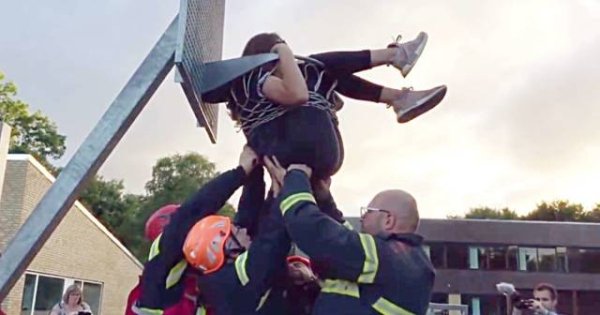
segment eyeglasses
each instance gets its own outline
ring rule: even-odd
[[[375,212],[383,212],[389,214],[390,214],[390,211],[383,209],[376,208],[372,207],[361,207],[360,210],[360,216],[362,217],[368,213]]]

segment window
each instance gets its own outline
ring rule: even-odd
[[[426,253],[429,257],[432,264],[435,268],[445,268],[445,253],[444,244],[440,243],[429,243],[423,247]]]
[[[564,247],[558,247],[556,248],[557,258],[557,271],[562,272],[568,272],[569,270],[567,255],[567,249]]]
[[[93,314],[100,314],[99,310],[100,308],[102,285],[95,283],[85,282],[83,286],[83,300],[90,305],[91,311],[92,309]]]
[[[516,246],[509,246],[508,249],[507,254],[508,266],[508,270],[512,270],[514,271],[519,270],[518,265],[518,247]]]
[[[37,288],[35,294],[35,299],[34,306],[35,304],[34,315],[41,311],[45,312],[49,312],[55,304],[61,300],[63,294],[64,284],[64,279],[60,278],[56,278],[38,275],[38,279]]]
[[[459,243],[446,243],[447,259],[447,268],[452,269],[469,269],[470,267],[469,261],[470,263],[469,249],[468,245]]]
[[[77,284],[82,288],[84,301],[89,304],[94,314],[100,314],[100,308],[102,293],[102,284],[98,283],[84,282],[86,281],[64,278],[54,277],[30,273],[26,273],[21,306],[21,315],[47,315],[56,303],[60,302],[65,291],[70,284]]]
[[[434,303],[447,304],[448,302],[448,294],[446,293],[433,293],[431,297],[430,302]]]
[[[485,264],[485,252],[484,248],[480,247],[469,247],[469,268],[472,269],[477,269],[484,268]]]
[[[34,294],[35,293],[36,275],[26,274],[25,279],[21,308],[21,314],[23,315],[30,314],[32,310]]]
[[[502,315],[506,314],[506,301],[504,297],[499,295],[468,295],[466,294],[462,296],[462,304],[466,304],[469,305],[469,315]]]
[[[556,248],[538,248],[538,270],[544,272],[553,272],[557,270]]]
[[[518,270],[523,271],[538,271],[537,258],[537,248],[519,247],[518,250]]]
[[[600,249],[595,249],[569,248],[567,251],[568,256],[569,270],[570,272],[587,273],[600,273],[600,263],[597,262],[600,261]]]
[[[469,247],[469,261],[470,269],[497,270],[507,270],[507,247],[497,246],[495,247]]]
[[[508,247],[497,246],[495,247],[487,247],[487,254],[488,264],[487,269],[492,270],[507,270],[507,253]]]

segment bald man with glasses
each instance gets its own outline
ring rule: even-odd
[[[291,165],[287,170],[282,168],[277,161],[266,158],[265,163],[274,180],[281,182],[283,188],[277,200],[289,235],[301,250],[308,255],[315,264],[321,266],[317,272],[323,281],[321,292],[313,308],[313,314],[344,314],[425,315],[427,310],[435,277],[434,269],[422,248],[423,238],[415,233],[419,222],[419,216],[415,199],[403,190],[387,190],[376,195],[368,206],[361,210],[361,233],[350,229],[348,224],[343,224],[324,213],[317,205],[317,199],[313,194],[310,181],[311,169],[304,165]]]

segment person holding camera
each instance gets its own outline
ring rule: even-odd
[[[523,310],[532,310],[537,315],[559,315],[556,310],[558,294],[556,289],[552,284],[546,283],[541,283],[535,286],[533,293],[534,297],[533,299],[525,299],[516,292],[512,295],[513,307],[512,315],[521,315]]]
[[[77,284],[73,284],[68,287],[63,295],[62,300],[53,307],[49,315],[92,315],[92,312],[90,306],[82,300],[82,292],[80,288]]]

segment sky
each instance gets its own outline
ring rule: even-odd
[[[405,189],[417,198],[422,217],[437,218],[461,214],[477,206],[508,207],[524,215],[543,200],[567,199],[590,208],[600,201],[600,29],[600,0],[504,0],[442,0],[420,1],[388,0],[341,0],[231,1],[226,2],[223,58],[238,57],[246,41],[255,33],[277,31],[297,54],[304,55],[325,51],[385,48],[398,33],[409,39],[426,30],[430,39],[420,60],[406,80],[392,67],[382,67],[359,74],[365,78],[393,88],[409,87],[424,89],[446,83],[449,91],[444,101],[432,111],[407,124],[396,124],[394,112],[383,105],[345,99],[346,105],[339,115],[346,153],[344,165],[333,181],[332,191],[340,208],[348,215],[358,215],[358,210],[383,189]],[[19,87],[18,97],[56,122],[60,133],[67,135],[67,153],[56,164],[66,164],[179,10],[179,1],[151,0],[108,0],[104,1],[40,0],[3,1],[0,5],[0,70]],[[197,127],[192,111],[171,72],[99,171],[108,179],[123,179],[127,192],[142,193],[157,159],[178,153],[199,152],[224,171],[235,166],[244,140],[224,111],[220,111],[218,144],[211,144],[203,130]]]

